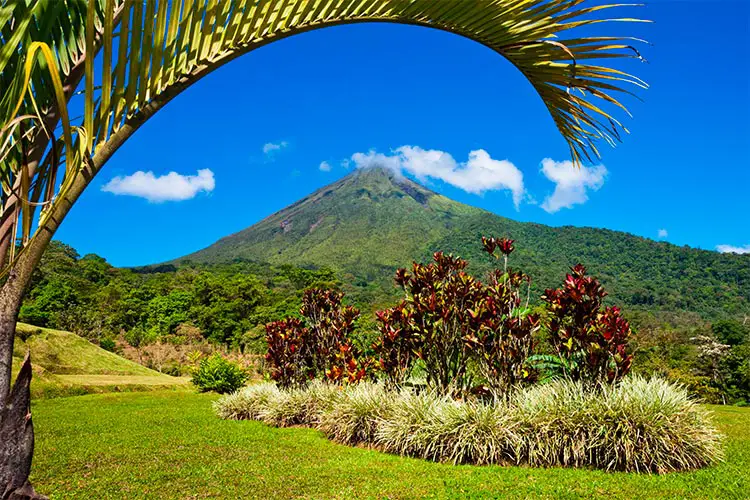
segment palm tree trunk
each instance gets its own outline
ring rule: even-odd
[[[16,327],[16,323],[25,284],[15,275],[9,277],[5,284],[0,288],[0,402],[4,402],[9,395],[11,386],[12,353]]]
[[[11,391],[11,383],[12,356],[17,316],[27,279],[20,278],[14,272],[0,289],[0,498],[11,500],[38,500],[47,498],[36,493],[28,480],[33,457],[34,435],[30,403],[31,363],[28,353],[15,383]]]

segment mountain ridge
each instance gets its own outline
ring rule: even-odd
[[[452,200],[391,171],[378,167],[358,170],[320,189],[243,230],[223,238],[206,248],[172,262],[188,261],[210,263],[244,259],[280,264],[288,263],[305,267],[329,267],[339,272],[343,281],[361,289],[380,289],[387,295],[393,295],[392,275],[396,268],[409,266],[413,260],[425,261],[437,250],[455,253],[469,260],[473,271],[482,274],[492,263],[481,251],[479,240],[482,235],[508,236],[516,240],[516,250],[511,259],[512,265],[523,269],[535,279],[534,293],[559,284],[568,268],[580,261],[601,278],[612,294],[613,302],[656,309],[701,311],[706,317],[750,312],[750,256],[725,254],[679,246],[609,229],[569,226],[553,227],[531,222],[520,222]]]

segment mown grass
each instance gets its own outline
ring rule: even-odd
[[[725,463],[693,472],[652,475],[560,468],[454,466],[381,453],[376,451],[336,444],[326,439],[321,432],[302,428],[275,428],[259,422],[219,420],[210,408],[215,396],[184,391],[106,394],[37,401],[33,408],[38,443],[32,476],[36,489],[55,498],[424,498],[701,498],[746,498],[750,487],[750,408],[712,407],[719,429],[727,435]]]

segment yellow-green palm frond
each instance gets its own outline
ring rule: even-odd
[[[93,175],[137,126],[189,85],[221,65],[264,44],[305,31],[340,24],[366,22],[396,22],[436,28],[470,38],[498,52],[522,72],[538,92],[577,163],[598,157],[598,142],[615,143],[626,130],[615,117],[615,111],[627,112],[619,97],[646,83],[612,66],[612,60],[641,57],[633,45],[640,40],[613,36],[581,36],[581,32],[593,24],[638,20],[604,15],[626,5],[592,5],[583,0],[19,0],[3,0],[0,9],[0,89],[0,157],[4,158],[0,171],[2,218],[16,217],[8,211],[20,209],[14,198],[23,197],[26,216],[19,215],[25,236],[29,234],[34,204],[27,204],[38,194],[50,207],[87,163]],[[63,117],[60,90],[68,101],[80,82],[83,88],[83,117],[59,134],[44,125],[51,112],[58,121]],[[48,59],[35,60],[26,86],[23,75],[33,42],[45,44],[54,57],[62,88],[55,88]],[[28,146],[44,141],[44,154],[30,155]],[[45,224],[45,211],[38,223]],[[25,174],[23,166],[32,165]]]

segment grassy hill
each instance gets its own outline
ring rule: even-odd
[[[33,370],[32,393],[34,397],[46,397],[101,392],[138,390],[152,388],[166,388],[185,384],[187,380],[161,374],[103,349],[70,332],[42,328],[18,323],[13,355],[13,374],[17,374],[21,363],[27,351],[31,352]]]
[[[413,259],[425,261],[436,249],[452,252],[469,259],[475,271],[482,273],[491,264],[478,245],[481,235],[508,236],[516,240],[517,251],[511,263],[533,276],[537,295],[545,288],[558,285],[569,267],[580,262],[601,278],[615,303],[655,310],[681,310],[697,312],[706,317],[750,314],[750,255],[723,254],[673,245],[606,229],[549,226],[519,222],[451,200],[387,170],[376,168],[356,171],[238,233],[223,238],[207,248],[176,261],[215,263],[240,259],[314,267],[327,266],[339,271],[344,282],[350,283],[362,293],[392,295],[394,291],[391,278],[396,268],[409,265]]]

